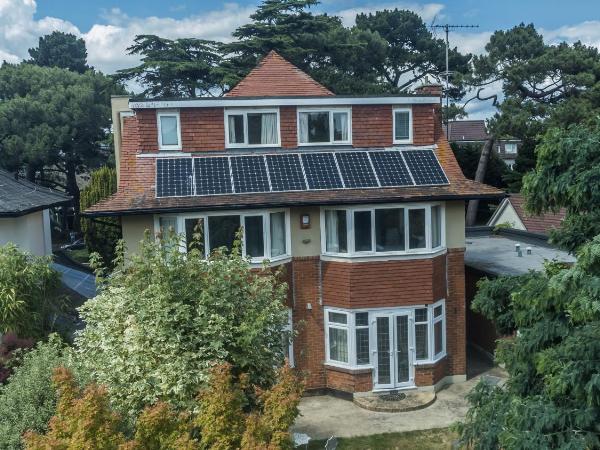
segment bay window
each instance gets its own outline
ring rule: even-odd
[[[433,343],[434,341],[433,350],[433,355],[434,359],[440,357],[445,351],[445,305],[442,301],[438,304],[434,305],[433,310]]]
[[[279,114],[278,110],[227,110],[225,114],[226,139],[227,147],[278,146],[280,141],[279,132]]]
[[[318,144],[346,144],[351,142],[350,116],[351,112],[347,109],[339,109],[325,110],[320,109],[316,110],[298,110],[298,138],[299,144],[305,145]]]
[[[349,345],[348,324],[348,314],[340,312],[328,312],[328,339],[329,337],[328,349],[329,359],[332,361],[342,363],[349,363],[349,354],[348,350]]]
[[[393,141],[395,144],[412,143],[412,110],[408,108],[396,108],[393,112]]]
[[[324,209],[322,215],[324,223],[322,234],[322,250],[325,255],[358,256],[421,253],[437,251],[443,247],[443,207],[439,204],[408,204],[404,206],[386,206],[369,208],[355,207]]]
[[[157,112],[157,121],[159,150],[181,150],[181,141],[180,118],[178,111],[163,110]]]

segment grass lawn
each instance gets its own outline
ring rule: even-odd
[[[361,437],[349,438],[338,438],[338,450],[411,450],[425,450],[452,449],[452,444],[457,438],[457,434],[446,428],[399,433],[388,433]],[[312,441],[308,447],[310,450],[323,449],[326,441]]]
[[[79,263],[87,265],[89,262],[89,253],[86,247],[82,249],[74,249],[66,250],[65,253],[73,260]]]

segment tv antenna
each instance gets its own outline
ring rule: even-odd
[[[445,118],[446,126],[448,123],[449,101],[449,77],[451,73],[449,69],[449,34],[450,30],[461,29],[475,28],[479,28],[479,25],[461,25],[443,24],[438,25],[431,25],[431,28],[436,29],[443,29],[445,32],[445,61],[446,69],[444,73],[445,77],[445,86],[446,108],[446,120]]]

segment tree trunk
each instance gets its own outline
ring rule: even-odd
[[[490,137],[485,143],[482,150],[475,176],[475,181],[482,182],[484,181],[485,176],[490,155],[491,154],[494,142],[494,137]],[[466,226],[474,226],[476,221],[479,199],[469,200],[466,217]]]
[[[66,167],[66,189],[68,194],[72,196],[73,200],[74,213],[73,228],[74,231],[79,231],[80,227],[79,221],[80,205],[80,192],[79,188],[77,184],[76,173],[76,167],[74,163],[68,160],[65,165]]]

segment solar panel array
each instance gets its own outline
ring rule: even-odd
[[[157,158],[156,197],[197,196],[231,194],[340,189],[440,185],[448,184],[448,180],[432,148],[431,149],[383,150],[289,153],[261,155],[227,156],[175,158]]]

